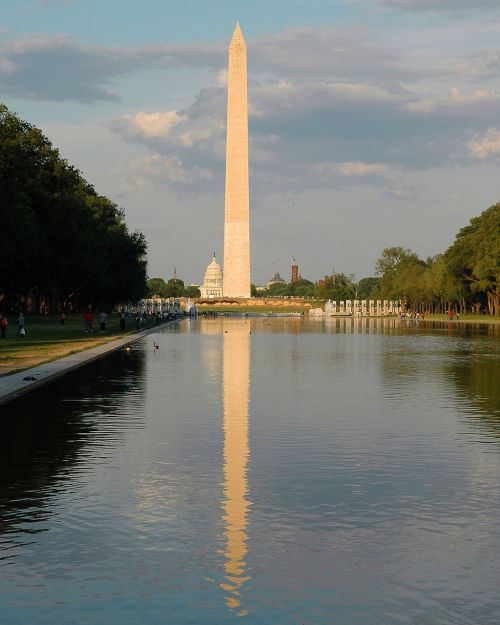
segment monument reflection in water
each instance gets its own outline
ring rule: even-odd
[[[225,579],[220,588],[227,592],[226,603],[229,608],[237,610],[239,615],[247,614],[242,605],[241,592],[243,584],[251,578],[245,572],[247,548],[247,517],[250,504],[248,497],[247,466],[250,450],[248,441],[249,423],[250,357],[250,324],[232,323],[228,319],[223,325],[223,395],[224,417],[223,423],[224,433],[224,488],[223,517],[225,528]]]
[[[224,579],[219,585],[226,595],[226,605],[239,616],[244,616],[247,612],[243,605],[242,589],[244,584],[251,579],[246,570],[248,513],[250,505],[247,476],[247,467],[250,453],[249,442],[250,349],[250,322],[242,324],[241,320],[221,319],[201,320],[201,334],[212,335],[213,343],[205,353],[206,363],[210,376],[215,381],[218,377],[214,368],[219,369],[220,363],[218,356],[222,350],[223,429],[224,434],[223,455],[223,482],[222,523],[224,528],[222,553],[224,558]],[[222,335],[222,346],[220,341]]]

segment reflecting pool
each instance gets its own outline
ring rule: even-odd
[[[500,618],[500,327],[374,319],[338,319],[331,321],[266,317],[246,319],[221,318],[182,322],[136,342],[131,351],[119,351],[25,397],[0,407],[0,623],[11,625],[217,625],[237,622],[267,625],[498,625]]]

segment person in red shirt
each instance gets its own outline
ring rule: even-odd
[[[91,311],[86,311],[88,312],[84,315],[85,327],[85,332],[88,333],[92,333],[93,331],[93,315]]]
[[[3,339],[7,338],[6,337],[6,332],[8,324],[8,322],[7,318],[2,315],[0,315],[0,337]]]

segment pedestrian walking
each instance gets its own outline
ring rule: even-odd
[[[62,310],[59,316],[59,320],[60,326],[64,326],[65,324],[65,314]]]
[[[123,331],[125,330],[126,319],[126,315],[123,309],[120,312],[120,318],[119,316],[120,322],[120,330]]]
[[[106,329],[107,318],[107,314],[103,311],[101,311],[99,318],[101,332],[104,332]]]
[[[0,338],[2,339],[6,339],[6,334],[8,323],[7,317],[3,316],[0,315]]]
[[[26,332],[22,333],[23,329],[24,331],[25,319],[23,314],[21,310],[17,319],[17,337],[20,338],[23,333],[23,337],[25,333]]]
[[[92,333],[93,331],[93,315],[91,311],[87,311],[85,315],[84,316],[85,328],[85,332],[88,333]]]

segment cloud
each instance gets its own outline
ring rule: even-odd
[[[36,4],[41,7],[59,7],[66,6],[73,3],[74,0],[37,0]]]
[[[0,42],[0,93],[37,100],[92,102],[103,100],[119,100],[120,96],[115,85],[117,79],[145,69],[176,67],[220,67],[225,57],[225,52],[221,46],[214,45],[180,46],[145,46],[141,48],[117,48],[85,45],[66,35],[33,34]]]
[[[444,110],[460,109],[461,111],[481,103],[491,103],[494,109],[498,111],[498,105],[500,101],[500,90],[493,91],[489,90],[476,90],[469,94],[464,94],[456,87],[452,87],[446,96],[436,95],[419,99],[406,105],[408,110],[416,112],[429,113],[439,109]]]
[[[132,164],[124,175],[136,186],[148,186],[169,187],[181,194],[189,194],[199,192],[220,192],[224,185],[226,110],[226,88],[215,85],[201,91],[190,106],[177,112],[172,110],[147,112],[141,111],[111,120],[107,125],[110,130],[127,142],[149,147],[155,158],[146,158]]]
[[[395,196],[413,196],[415,191],[404,183],[405,171],[474,161],[480,158],[473,149],[498,122],[500,91],[500,51],[495,48],[462,54],[437,55],[428,53],[428,40],[408,46],[402,41],[390,46],[370,33],[359,29],[329,29],[295,28],[249,40],[250,151],[254,197],[263,197],[277,190],[296,192],[301,189],[335,188],[361,184],[376,186]],[[91,101],[119,99],[118,80],[147,69],[208,68],[213,78],[185,107],[130,110],[110,120],[107,125],[117,137],[150,153],[147,158],[132,159],[124,174],[134,186],[169,186],[179,193],[222,192],[224,177],[226,110],[226,80],[227,42],[179,46],[147,46],[139,48],[116,48],[84,45],[67,36],[34,35],[0,42],[0,88],[3,92],[34,99]]]
[[[165,187],[177,189],[193,188],[193,185],[201,181],[208,182],[212,179],[212,172],[206,169],[198,167],[191,167],[188,172],[181,160],[175,156],[168,156],[152,155],[138,159],[134,159],[129,162],[125,177],[126,181],[134,187],[139,189]]]
[[[344,163],[340,163],[338,167],[341,174],[345,176],[361,176],[372,175],[383,176],[387,175],[390,169],[387,165],[375,163],[353,162],[346,162]]]
[[[340,174],[345,177],[355,177],[378,176],[385,177],[389,176],[391,172],[391,168],[385,164],[375,163],[367,163],[360,161],[356,162],[322,163],[316,167],[317,171],[322,175],[329,177]]]
[[[491,49],[487,49],[472,53],[467,55],[463,58],[457,61],[450,67],[450,71],[457,77],[465,78],[488,79],[497,79],[500,75],[500,54],[499,50]]]
[[[179,111],[170,111],[139,112],[122,116],[109,122],[109,128],[127,141],[141,143],[162,154],[169,155],[174,152],[182,158],[188,154],[191,162],[195,159],[216,162],[222,165],[225,157],[226,91],[224,87],[212,86],[201,91],[190,106]]]
[[[264,35],[249,42],[249,57],[253,74],[261,79],[271,76],[285,77],[296,82],[305,79],[310,82],[314,81],[333,80],[352,82],[361,81],[365,82],[400,79],[413,80],[420,72],[404,62],[401,52],[375,39],[368,31],[358,28],[347,29],[337,28],[316,29],[309,27],[288,28],[280,33]]]
[[[287,97],[306,84],[313,98],[316,90],[329,90],[338,98],[363,98],[368,90],[370,97],[380,99],[405,94],[402,85],[415,85],[423,81],[441,81],[471,79],[498,79],[500,71],[500,51],[496,48],[467,53],[458,57],[449,53],[432,60],[405,45],[392,46],[374,37],[373,33],[359,28],[333,28],[318,29],[303,27],[287,29],[279,33],[268,34],[249,40],[249,76],[263,89],[269,85],[274,97]],[[118,83],[129,76],[148,70],[164,71],[177,68],[203,69],[211,72],[217,85],[224,86],[226,80],[227,40],[208,44],[180,45],[152,45],[133,48],[122,48],[85,44],[67,35],[34,34],[0,41],[0,92],[11,96],[38,100],[91,102],[121,99]]]
[[[175,111],[166,111],[162,112],[156,112],[152,113],[140,112],[134,115],[125,115],[122,119],[122,127],[127,129],[129,136],[143,136],[149,138],[158,138],[167,137],[172,129],[183,122],[186,119],[180,114]]]
[[[408,10],[440,10],[451,11],[467,9],[468,10],[476,10],[480,8],[492,8],[499,9],[498,0],[408,0],[379,0],[379,3],[385,6]]]
[[[483,160],[497,157],[500,157],[500,131],[495,128],[489,128],[485,134],[481,135],[476,135],[473,140],[469,144],[470,152],[476,159]]]
[[[498,118],[499,91],[477,89],[465,92],[453,86],[445,95],[419,94],[394,84],[378,85],[354,82],[307,82],[304,78],[302,82],[287,80],[260,82],[253,79],[250,89],[250,156],[254,199],[259,201],[271,192],[296,192],[306,189],[339,188],[361,184],[377,186],[391,197],[414,198],[419,189],[405,183],[405,171],[466,162],[475,158],[469,145],[471,130],[486,131]],[[109,122],[109,128],[125,140],[149,148],[153,154],[182,163],[183,175],[167,173],[162,181],[156,162],[153,170],[140,172],[142,177],[149,177],[150,184],[169,185],[179,193],[222,192],[224,179],[226,108],[226,87],[215,84],[200,91],[190,106],[177,110],[128,113]],[[136,178],[135,167],[126,174]]]

